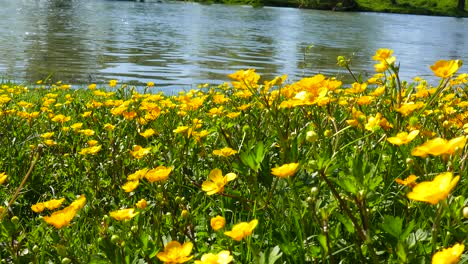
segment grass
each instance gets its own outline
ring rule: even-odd
[[[4,82],[0,87],[0,258],[5,263],[209,263],[208,259],[224,259],[224,263],[390,263],[426,263],[434,258],[468,261],[464,248],[468,236],[467,157],[468,111],[467,74],[458,74],[459,61],[438,62],[432,67],[441,82],[432,84],[417,77],[413,83],[400,82],[395,60],[390,51],[381,49],[375,55],[379,73],[367,80],[360,80],[359,73],[353,73],[346,58],[340,56],[337,62],[356,78],[355,82],[345,83],[333,77],[317,75],[290,84],[285,76],[265,81],[253,70],[239,71],[230,75],[231,82],[219,86],[201,85],[196,89],[169,96],[158,91],[152,82],[142,90],[114,81],[100,87],[94,84],[78,89],[59,83],[16,84]]]
[[[442,0],[438,1],[434,0],[416,0],[412,1],[408,0],[397,0],[397,5],[392,5],[391,0],[381,0],[377,1],[369,0],[357,0],[358,8],[360,10],[366,11],[399,13],[410,14],[433,15],[464,17],[468,15],[468,11],[461,11],[457,9],[457,1],[453,0]]]

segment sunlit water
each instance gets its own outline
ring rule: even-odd
[[[266,79],[286,73],[291,81],[318,73],[349,78],[344,70],[336,65],[336,56],[341,55],[351,58],[353,70],[366,76],[373,75],[373,62],[371,58],[376,49],[383,47],[391,48],[401,64],[402,79],[409,79],[417,75],[430,78],[434,81],[429,66],[439,59],[468,59],[468,19],[369,13],[347,13],[285,8],[254,8],[245,6],[203,5],[180,2],[151,3],[93,0],[0,0],[0,74],[4,79],[30,82],[48,77],[73,84],[85,84],[116,79],[122,82],[138,84],[154,81],[158,87],[167,91],[187,89],[206,82],[218,84],[230,80],[226,75],[239,69],[254,68]],[[466,65],[461,70],[468,72]]]

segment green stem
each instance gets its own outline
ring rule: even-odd
[[[439,205],[435,220],[432,227],[432,242],[431,240],[432,246],[432,255],[436,252],[437,246],[438,235],[440,223],[440,221],[443,209],[443,203],[445,203],[445,201],[442,201]]]

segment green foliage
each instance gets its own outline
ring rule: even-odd
[[[428,263],[434,254],[444,248],[465,244],[468,233],[465,211],[468,204],[467,189],[467,74],[454,75],[460,64],[456,61],[436,63],[432,71],[442,79],[436,87],[421,79],[412,84],[401,82],[390,51],[382,49],[375,54],[383,70],[371,78],[348,84],[319,74],[289,84],[284,77],[263,81],[253,70],[239,71],[231,75],[231,85],[207,86],[173,95],[151,92],[152,84],[139,93],[138,88],[112,83],[108,86],[71,89],[68,85],[47,83],[26,86],[7,84],[0,87],[0,149],[0,258],[6,263],[162,263],[167,245],[192,246],[189,254],[195,261],[212,254],[228,254],[238,263]],[[339,57],[340,64],[354,76],[345,57]],[[424,194],[410,200],[408,194],[422,188]],[[79,194],[87,198],[82,207],[75,205]],[[220,218],[225,220],[216,231],[212,221]],[[64,202],[54,207],[51,200],[61,198]],[[467,255],[460,252],[460,260],[467,261]],[[445,180],[436,183],[441,174]]]

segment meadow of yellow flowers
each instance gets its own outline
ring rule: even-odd
[[[440,82],[433,84],[419,77],[409,81],[400,80],[397,60],[390,49],[378,49],[374,57],[376,74],[365,81],[354,73],[350,61],[340,55],[337,61],[355,80],[350,84],[319,74],[290,83],[285,75],[264,81],[253,69],[242,70],[229,75],[231,82],[215,86],[205,85],[173,95],[156,92],[157,84],[151,82],[139,89],[112,80],[106,85],[91,84],[85,88],[73,88],[66,84],[41,82],[31,85],[3,82],[0,87],[0,256],[2,263],[321,263],[455,263],[468,261],[465,245],[468,237],[468,171],[467,167],[468,109],[468,74],[458,73],[461,60],[438,61],[430,67]]]

